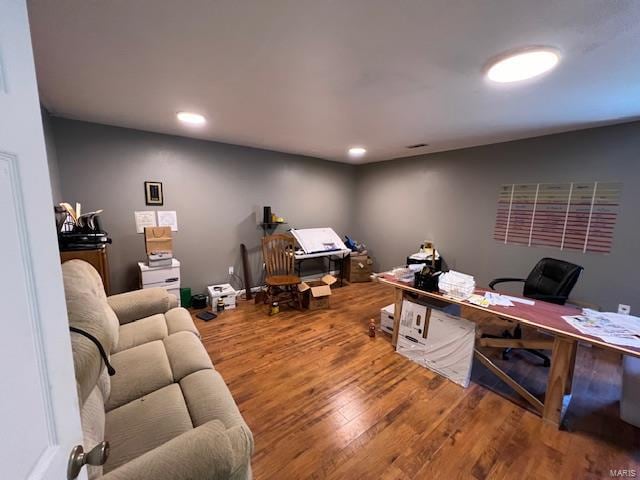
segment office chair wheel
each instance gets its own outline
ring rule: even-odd
[[[545,359],[543,359],[543,367],[548,367],[546,368],[550,367],[551,363],[549,359],[547,358]]]

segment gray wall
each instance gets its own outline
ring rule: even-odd
[[[51,117],[47,111],[43,108],[41,108],[41,112],[46,151],[48,164],[53,204],[56,205],[63,201],[63,197],[61,189],[61,181],[56,149],[51,122]]]
[[[269,204],[295,228],[331,225],[340,234],[349,233],[353,216],[354,190],[354,167],[347,165],[300,156],[62,119],[51,118],[65,201],[82,203],[84,212],[103,208],[102,223],[113,239],[110,255],[112,285],[115,292],[137,288],[137,262],[145,258],[143,234],[136,234],[133,212],[137,210],[177,210],[179,231],[174,233],[174,253],[182,264],[182,284],[201,292],[207,284],[229,282],[228,267],[234,265],[237,274],[241,274],[240,243],[244,241],[250,249],[254,278],[259,279],[261,260],[259,245],[261,233],[256,224],[255,210]],[[143,185],[146,180],[163,182],[165,201],[164,207],[145,207]]]
[[[366,165],[357,170],[355,215],[357,236],[367,243],[380,269],[403,264],[406,255],[416,250],[423,239],[433,239],[452,268],[475,275],[478,284],[485,284],[493,278],[501,276],[525,276],[540,257],[550,256],[574,262],[586,267],[575,293],[576,298],[616,310],[618,303],[630,304],[637,315],[640,311],[640,231],[638,211],[640,204],[640,122],[428,155]],[[624,183],[621,209],[616,229],[612,253],[607,255],[500,244],[492,238],[499,185],[506,183],[564,182],[562,181],[620,181]]]
[[[53,178],[58,162],[64,201],[82,202],[84,211],[104,208],[103,223],[115,242],[110,249],[113,287],[118,292],[137,287],[136,263],[144,258],[143,236],[135,233],[134,210],[177,210],[180,230],[174,234],[175,255],[183,262],[183,284],[200,292],[207,284],[227,282],[230,264],[241,274],[239,244],[244,241],[250,248],[254,283],[259,281],[261,258],[258,246],[261,234],[256,225],[255,210],[268,203],[296,228],[330,225],[341,235],[349,234],[367,243],[379,269],[396,266],[426,238],[434,239],[451,267],[475,275],[480,285],[498,276],[524,276],[541,256],[563,258],[585,266],[585,271],[575,291],[576,298],[613,310],[620,303],[630,304],[635,312],[640,311],[640,283],[636,280],[640,255],[640,241],[636,209],[640,202],[640,122],[377,163],[355,167],[306,157],[55,118],[44,121]],[[621,181],[625,184],[612,253],[607,255],[501,244],[492,239],[499,186],[504,183],[528,183],[566,181]],[[144,206],[143,181],[155,179],[164,183],[165,205],[161,208]],[[50,148],[52,128],[56,148]]]

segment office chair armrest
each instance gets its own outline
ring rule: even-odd
[[[489,287],[493,290],[495,290],[494,286],[499,283],[512,282],[525,282],[525,279],[508,277],[503,277],[505,278],[498,278],[493,280],[489,283]]]

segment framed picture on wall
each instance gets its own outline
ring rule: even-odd
[[[146,205],[152,205],[163,206],[163,191],[161,182],[146,181],[144,182],[145,188],[145,197]]]

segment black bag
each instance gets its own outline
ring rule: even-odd
[[[430,266],[426,266],[420,271],[415,273],[414,278],[414,287],[421,290],[429,292],[438,292],[438,282],[441,271],[433,272]]]

